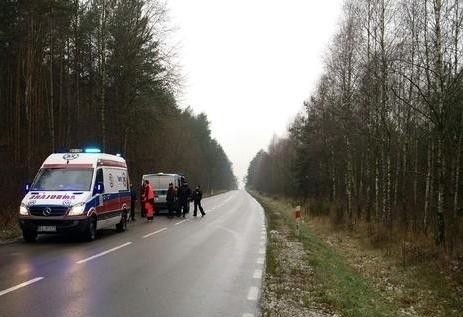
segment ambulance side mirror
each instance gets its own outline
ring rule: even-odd
[[[29,192],[32,184],[30,183],[25,183],[24,186],[24,190],[26,194]]]
[[[94,190],[94,194],[100,194],[104,193],[104,184],[100,182],[99,182],[95,184]]]

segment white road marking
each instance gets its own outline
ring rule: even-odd
[[[154,232],[152,232],[143,236],[142,238],[146,238],[158,233],[168,230],[167,229],[166,227],[163,228],[158,230]]]
[[[186,219],[184,220],[183,220],[174,224],[174,225],[178,225],[187,221],[187,219]]]
[[[265,254],[265,250],[266,249],[260,248],[258,252],[260,253],[258,254]]]
[[[105,255],[116,250],[129,245],[133,243],[132,242],[128,242],[110,249],[92,256],[78,261],[75,263],[79,264],[83,263]]]
[[[262,270],[258,269],[256,269],[253,274],[253,278],[256,279],[261,279],[262,277]]]
[[[254,286],[250,288],[248,292],[247,299],[249,300],[256,301],[258,297],[258,288]]]
[[[264,258],[261,257],[257,259],[257,264],[264,264]]]
[[[254,314],[250,313],[245,313],[241,316],[244,317],[254,317]]]
[[[44,277],[39,277],[35,278],[17,285],[4,290],[0,291],[0,296],[4,295],[11,292],[23,287],[24,287],[44,279]]]

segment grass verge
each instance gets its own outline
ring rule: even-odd
[[[358,273],[331,247],[311,232],[305,224],[301,226],[299,234],[296,238],[296,223],[292,217],[292,207],[287,201],[277,200],[255,193],[251,193],[265,209],[269,230],[281,231],[285,227],[289,228],[291,234],[302,243],[313,272],[313,283],[317,285],[316,295],[312,294],[303,301],[307,306],[314,307],[314,301],[321,301],[344,316],[398,316],[396,310],[381,293],[372,286],[370,282]],[[274,254],[273,244],[269,243],[267,247],[267,273],[274,274],[280,270]]]

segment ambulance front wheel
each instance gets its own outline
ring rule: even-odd
[[[91,219],[88,223],[88,226],[85,233],[85,240],[90,241],[92,241],[96,239],[96,232],[97,230],[96,225],[96,221],[95,219]]]
[[[27,229],[23,229],[23,237],[26,242],[35,242],[37,238],[37,232],[34,230]]]

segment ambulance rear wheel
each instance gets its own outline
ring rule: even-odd
[[[37,232],[33,230],[23,230],[23,237],[26,242],[35,242],[37,238]]]
[[[84,237],[86,241],[92,241],[96,239],[96,220],[93,219],[89,221],[88,226],[86,230],[85,235]]]

